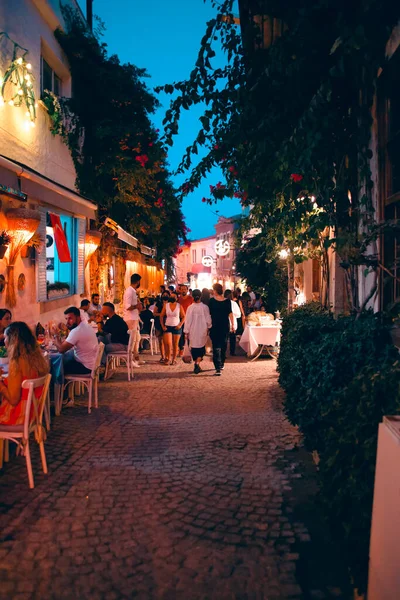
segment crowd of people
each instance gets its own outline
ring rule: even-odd
[[[160,362],[167,366],[176,365],[178,358],[183,356],[185,349],[190,352],[194,365],[194,373],[199,374],[202,370],[200,365],[206,353],[207,341],[211,340],[215,375],[220,376],[224,368],[228,342],[231,356],[236,354],[236,336],[243,332],[246,317],[253,310],[261,310],[263,306],[262,299],[249,288],[242,294],[240,289],[223,291],[222,285],[216,282],[211,290],[189,289],[187,285],[161,286],[159,296],[139,299],[139,291],[141,278],[140,274],[133,274],[122,300],[122,316],[116,313],[115,304],[108,302],[100,303],[100,294],[94,293],[90,299],[81,300],[80,307],[71,306],[64,311],[65,325],[58,327],[56,332],[49,331],[51,342],[63,357],[64,374],[89,374],[94,368],[100,341],[104,343],[103,365],[107,360],[107,354],[126,350],[131,336],[134,368],[144,364],[140,357],[142,334],[155,335],[158,339],[161,355]],[[11,312],[7,309],[0,309],[0,346],[6,346],[8,358],[8,373],[0,366],[0,424],[14,425],[22,423],[24,417],[23,402],[25,396],[20,384],[25,380],[42,376],[49,372],[50,366],[41,347],[44,335],[39,335],[44,329],[38,325],[35,335],[25,322],[13,322]]]

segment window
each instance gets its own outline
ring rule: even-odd
[[[206,249],[204,248],[202,248],[201,252],[202,258],[206,256]]]
[[[76,294],[83,293],[84,283],[84,259],[86,223],[85,219],[81,219],[61,214],[56,215],[52,212],[53,216],[51,221],[50,214],[45,208],[40,207],[41,219],[38,231],[43,239],[46,240],[45,249],[38,255],[37,266],[38,296],[38,301],[45,301]],[[61,262],[54,232],[54,217],[58,218],[67,243],[71,260],[67,262]]]
[[[192,252],[192,263],[195,264],[196,262],[196,249],[193,249]]]
[[[399,74],[400,52],[398,51],[391,60],[381,77],[378,99],[378,110],[380,173],[381,214],[385,221],[400,221],[400,78]],[[400,284],[398,280],[400,276],[400,233],[393,230],[384,234],[381,249],[382,260],[387,271],[382,273],[381,282],[381,303],[383,310],[391,304],[400,301]]]
[[[62,96],[62,81],[60,77],[56,74],[47,61],[41,56],[41,94],[45,90],[51,91],[58,96]]]

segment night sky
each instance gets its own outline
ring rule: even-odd
[[[187,78],[195,63],[201,39],[204,34],[206,22],[216,14],[208,1],[196,0],[94,0],[93,12],[103,20],[106,30],[103,40],[107,43],[109,52],[117,54],[122,62],[130,62],[141,68],[146,68],[151,78],[146,81],[149,88]],[[214,233],[214,225],[217,219],[215,212],[227,217],[242,212],[237,199],[227,199],[211,207],[201,202],[203,196],[209,197],[209,186],[223,180],[220,170],[216,169],[208,179],[193,193],[186,198],[183,204],[183,209],[188,227],[192,230],[191,239],[207,236]],[[169,161],[172,171],[176,168],[186,148],[194,139],[200,126],[199,117],[203,113],[198,108],[184,114],[184,118],[181,122],[180,133],[176,136],[173,148],[169,150]],[[154,116],[155,125],[162,132],[162,122],[170,97],[164,95],[159,98],[163,106]],[[175,186],[181,185],[185,178],[181,176],[174,178]],[[80,0],[81,5],[85,5],[85,0]]]

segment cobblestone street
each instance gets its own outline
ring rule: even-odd
[[[49,473],[47,477],[40,471],[39,451],[33,442],[35,490],[29,491],[24,459],[13,457],[0,474],[0,598],[109,599],[266,599],[347,598],[345,575],[336,555],[321,532],[316,501],[315,472],[303,450],[298,432],[286,421],[281,408],[283,393],[278,387],[275,360],[260,360],[250,364],[241,356],[227,362],[222,378],[214,377],[209,357],[203,362],[205,373],[193,376],[192,365],[160,366],[156,357],[145,356],[147,364],[135,371],[135,381],[128,383],[124,372],[119,372],[111,381],[100,385],[99,408],[88,415],[84,399],[54,419],[46,444]]]

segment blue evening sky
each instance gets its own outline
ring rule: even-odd
[[[206,22],[214,16],[215,12],[209,1],[197,0],[122,0],[94,0],[92,11],[104,21],[106,28],[104,39],[111,54],[117,54],[122,62],[130,62],[141,68],[146,68],[151,78],[146,81],[149,88],[186,79],[195,63],[201,39],[205,32]],[[215,211],[224,216],[232,216],[241,212],[239,201],[235,199],[226,199],[211,207],[201,201],[203,196],[209,197],[209,185],[222,180],[222,173],[216,168],[204,183],[183,201],[183,210],[187,225],[192,230],[191,239],[212,235],[217,218]],[[171,169],[175,170],[186,148],[194,139],[201,125],[198,119],[203,112],[192,108],[181,121],[179,134],[175,138],[174,146],[169,150],[169,161]],[[163,105],[154,116],[154,124],[162,131],[162,121],[171,97],[164,95],[159,98]],[[174,177],[174,182],[177,187],[186,179],[182,176]],[[84,0],[80,0],[80,4],[85,4]]]

